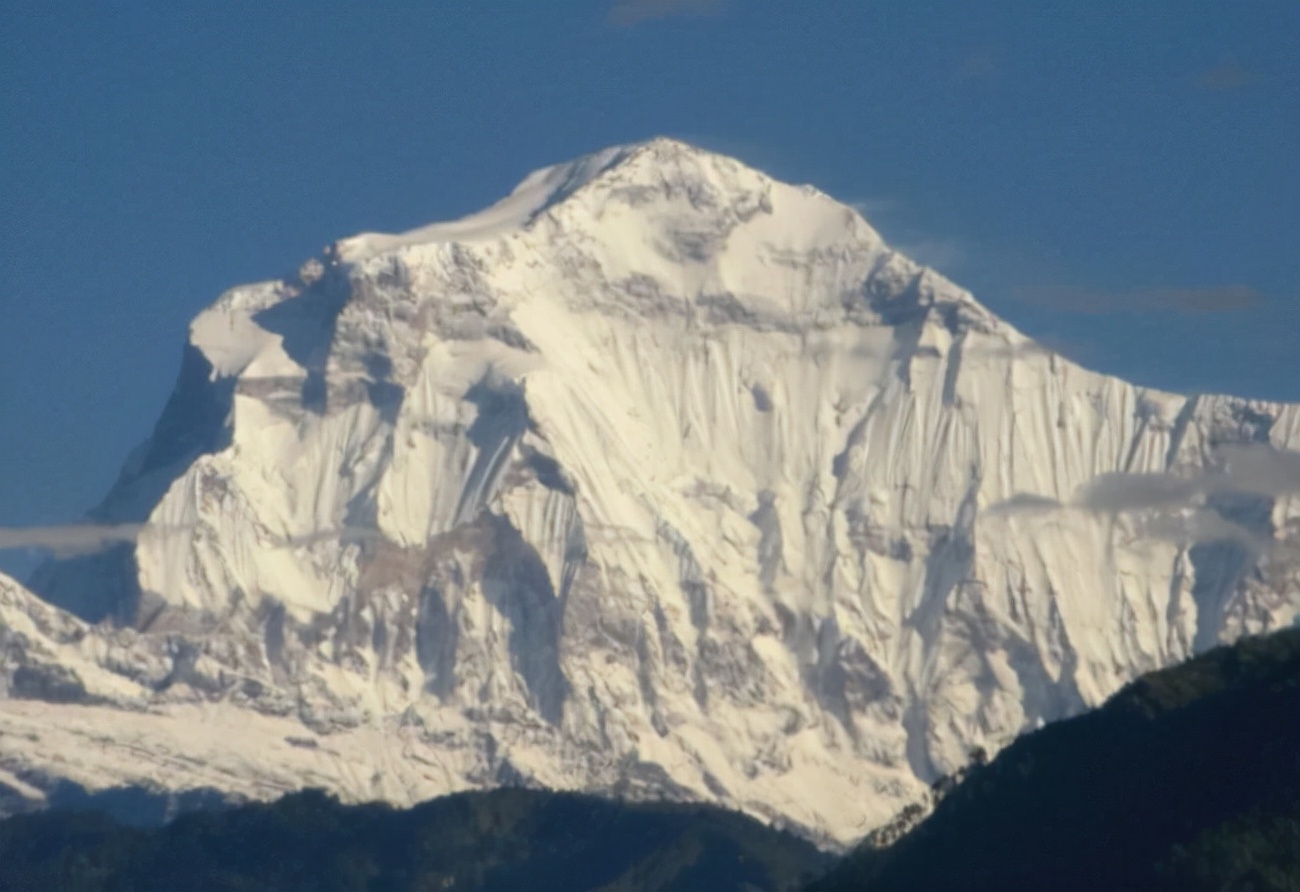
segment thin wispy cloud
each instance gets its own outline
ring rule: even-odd
[[[1270,550],[1276,543],[1271,539],[1225,518],[1212,510],[1202,508],[1182,511],[1158,513],[1144,519],[1138,526],[1137,533],[1144,538],[1183,543],[1231,542],[1253,552],[1262,553]]]
[[[898,212],[901,207],[901,203],[894,199],[883,197],[863,197],[846,202],[865,219],[870,222]]]
[[[1264,444],[1228,444],[1219,448],[1219,455],[1227,462],[1223,473],[1208,475],[1205,479],[1209,491],[1234,491],[1265,495],[1283,495],[1300,493],[1300,453],[1274,449]]]
[[[1263,77],[1258,73],[1246,68],[1233,61],[1229,61],[1201,72],[1197,77],[1197,84],[1204,89],[1217,92],[1230,92],[1240,90],[1260,81]]]
[[[39,549],[64,557],[96,553],[124,543],[135,542],[145,538],[189,534],[194,528],[188,525],[130,524],[85,524],[0,528],[0,550]],[[331,541],[342,543],[371,541],[383,538],[383,534],[375,529],[345,527],[292,536],[272,538],[274,546],[285,548],[310,547],[320,542]]]
[[[1238,284],[1219,286],[1189,287],[1168,287],[1114,291],[1097,290],[1051,286],[1024,287],[1013,290],[1010,296],[1019,303],[1081,315],[1126,314],[1144,314],[1161,312],[1202,313],[1240,312],[1258,308],[1266,302],[1264,295],[1249,286]]]
[[[39,526],[16,528],[0,528],[0,550],[19,549],[43,549],[61,556],[96,553],[122,543],[133,542],[145,535],[164,535],[189,532],[189,527],[164,527],[146,524],[121,524],[111,525],[89,524]]]
[[[1098,476],[1081,487],[1071,501],[1072,505],[1092,512],[1110,514],[1151,509],[1170,508],[1189,504],[1202,491],[1198,481],[1168,473],[1106,473]]]
[[[616,27],[630,27],[650,21],[674,17],[696,18],[720,14],[726,6],[726,0],[620,0],[610,8],[607,18],[608,23]]]
[[[969,249],[962,241],[949,237],[939,237],[924,233],[917,227],[904,222],[907,214],[907,206],[898,200],[886,197],[866,197],[847,201],[848,205],[879,231],[893,249],[922,265],[943,271],[950,271],[959,266],[969,255]]]
[[[1139,532],[1147,537],[1195,542],[1232,541],[1258,550],[1270,548],[1275,543],[1223,517],[1207,506],[1207,498],[1216,494],[1229,493],[1276,496],[1300,493],[1300,452],[1279,450],[1262,443],[1225,444],[1216,451],[1217,466],[1194,475],[1187,476],[1164,472],[1150,473],[1110,473],[1099,475],[1081,486],[1065,504],[1041,495],[1021,493],[987,508],[984,514],[993,517],[1036,515],[1058,511],[1080,511],[1096,515],[1151,514],[1140,521]]]
[[[966,351],[966,356],[985,359],[1022,359],[1037,356],[1048,356],[1061,353],[1052,344],[1038,341],[1025,341],[1018,343],[986,344],[978,344]]]
[[[710,152],[737,159],[770,175],[777,175],[783,170],[794,166],[798,162],[779,150],[772,144],[742,137],[724,136],[693,131],[689,132],[676,131],[663,134],[669,137]]]
[[[1055,499],[1044,496],[1026,493],[1017,493],[1009,498],[995,504],[984,510],[985,516],[1011,516],[1040,515],[1054,512],[1063,508],[1063,504]]]
[[[994,75],[1002,68],[1002,60],[998,51],[990,47],[985,47],[971,52],[961,59],[957,67],[956,72],[958,79],[964,81],[971,81],[985,79]]]
[[[940,270],[951,270],[960,265],[967,255],[966,248],[956,239],[930,238],[921,238],[913,240],[905,240],[895,244],[894,249],[924,266]]]
[[[1015,343],[996,342],[992,343],[976,342],[972,344],[962,344],[960,348],[962,356],[967,359],[996,360],[1018,360],[1060,353],[1051,346],[1028,339]],[[892,342],[886,343],[876,340],[864,340],[849,348],[848,355],[851,359],[881,362],[888,362],[908,356],[910,351]],[[810,349],[828,351],[833,349],[825,343],[820,344],[810,339]]]

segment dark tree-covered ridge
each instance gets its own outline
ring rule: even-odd
[[[741,815],[710,807],[657,804],[624,804],[581,795],[517,789],[446,796],[403,811],[384,805],[345,806],[319,790],[292,794],[276,802],[185,814],[161,828],[128,827],[96,812],[50,812],[19,816],[0,822],[0,891],[57,890],[61,892],[344,892],[435,892],[553,889],[568,892],[716,892],[797,889],[828,866],[832,858],[804,840]]]

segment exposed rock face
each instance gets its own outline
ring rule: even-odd
[[[461,788],[507,783],[713,800],[844,843],[886,820],[979,745],[993,751],[1024,728],[1081,711],[1135,676],[1223,640],[1293,622],[1299,585],[1286,538],[1299,511],[1288,449],[1300,447],[1298,407],[1157,393],[1084,370],[1030,342],[945,279],[893,252],[855,212],[811,188],[783,185],[730,160],[662,139],[539,172],[482,215],[397,236],[365,235],[339,242],[292,280],[235,288],[194,321],[176,393],[95,517],[147,525],[136,545],[46,565],[30,584],[52,607],[10,583],[1,584],[0,766],[18,778],[64,777],[90,788],[149,780],[168,789],[209,787],[259,797],[304,784],[406,802]]]

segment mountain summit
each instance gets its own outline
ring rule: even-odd
[[[0,583],[0,781],[33,798],[57,778],[94,788],[137,782],[173,790],[208,787],[262,799],[302,785],[405,803],[464,788],[517,784],[719,802],[839,843],[862,836],[980,748],[997,749],[1021,731],[1097,704],[1131,678],[1233,637],[1292,623],[1300,587],[1286,534],[1295,525],[1300,408],[1228,398],[1171,396],[1090,372],[1031,342],[942,276],[894,252],[856,212],[812,188],[786,185],[724,157],[661,138],[541,170],[484,213],[398,235],[365,234],[335,243],[292,278],[232,289],[193,321],[177,386],[152,436],[134,452],[94,520],[143,526],[136,543],[46,564],[24,588]]]

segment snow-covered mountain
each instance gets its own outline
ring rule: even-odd
[[[366,234],[338,242],[292,278],[232,289],[193,322],[177,387],[152,436],[133,454],[94,520],[143,526],[135,544],[47,563],[25,588],[0,579],[0,782],[30,797],[60,777],[93,789],[140,782],[161,789],[215,788],[258,798],[310,784],[356,799],[418,800],[456,789],[508,783],[715,801],[843,843],[882,823],[977,746],[994,750],[1022,730],[1095,705],[1131,677],[1237,635],[1293,623],[1300,586],[1288,536],[1300,514],[1300,408],[1230,398],[1171,396],[1087,371],[1028,340],[951,282],[891,250],[857,213],[814,189],[783,184],[727,158],[662,138],[533,173],[504,201],[473,217],[397,235]]]

